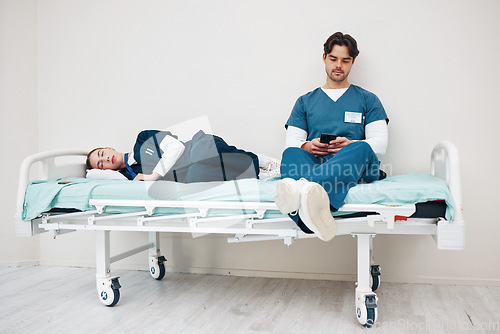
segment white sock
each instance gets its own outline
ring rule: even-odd
[[[259,168],[265,167],[268,162],[270,158],[267,156],[262,154],[256,153],[257,156],[259,161]]]

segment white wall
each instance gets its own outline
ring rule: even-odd
[[[89,149],[99,145],[111,145],[121,150],[129,150],[139,130],[150,128],[164,128],[207,114],[214,132],[234,145],[279,157],[283,147],[284,124],[297,97],[323,84],[325,75],[321,59],[323,43],[330,34],[339,30],[351,34],[357,39],[361,52],[351,73],[350,81],[376,93],[382,101],[391,119],[389,150],[383,161],[393,174],[428,171],[430,150],[437,141],[447,139],[455,143],[460,151],[468,245],[464,251],[437,251],[430,237],[408,236],[404,237],[378,236],[375,240],[375,254],[384,271],[384,280],[423,281],[442,280],[499,282],[500,267],[491,265],[490,258],[500,253],[496,236],[500,234],[499,218],[492,211],[500,197],[496,190],[500,185],[494,169],[499,165],[497,128],[500,119],[497,100],[497,79],[500,73],[500,47],[497,41],[499,4],[496,0],[422,2],[388,1],[221,1],[88,1],[47,0],[38,2],[38,137],[41,150],[72,147]],[[351,279],[355,274],[355,239],[342,236],[327,244],[315,240],[299,241],[288,250],[279,241],[245,245],[227,245],[221,236],[193,240],[165,235],[166,255],[174,269],[201,272],[228,272]],[[94,235],[84,233],[65,236],[57,239],[40,238],[41,263],[92,265]],[[116,265],[126,267],[144,267],[142,255]],[[132,235],[121,235],[126,241],[116,240],[116,251],[133,241]]]
[[[0,154],[1,158],[0,169],[1,180],[0,205],[1,222],[0,227],[0,264],[38,263],[39,257],[39,238],[14,238],[14,225],[15,203],[17,192],[17,183],[21,161],[28,155],[38,152],[38,134],[36,104],[37,68],[37,28],[36,1],[0,0],[0,143]]]

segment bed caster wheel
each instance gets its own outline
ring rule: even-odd
[[[375,292],[378,288],[380,285],[380,266],[378,265],[372,265],[371,267],[371,271],[372,285],[371,287],[373,292]]]
[[[99,296],[100,301],[106,306],[111,307],[117,304],[120,298],[120,293],[119,289],[122,286],[119,284],[118,277],[112,277],[114,278],[101,279],[97,279],[97,288]]]
[[[377,306],[377,302],[378,298],[374,293],[358,294],[357,292],[356,307],[356,314],[358,321],[361,325],[365,327],[370,328],[374,325],[377,319],[378,313]]]
[[[163,256],[160,256],[156,257],[150,257],[150,262],[149,260],[150,266],[150,273],[151,275],[154,279],[159,280],[163,279],[165,275],[165,267],[164,262],[166,262],[166,258]]]

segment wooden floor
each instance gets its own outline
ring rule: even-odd
[[[240,333],[500,333],[500,287],[409,284],[382,283],[377,293],[379,300],[379,320],[372,329],[362,328],[357,322],[354,311],[354,282],[264,278],[167,273],[162,281],[153,280],[148,272],[119,270],[113,273],[120,276],[121,298],[116,307],[107,307],[101,304],[97,297],[94,269],[44,266],[28,266],[24,267],[0,267],[0,333]]]

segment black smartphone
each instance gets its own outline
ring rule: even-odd
[[[320,142],[323,143],[330,143],[330,141],[334,140],[338,137],[336,136],[338,135],[332,134],[321,133],[320,138]]]

